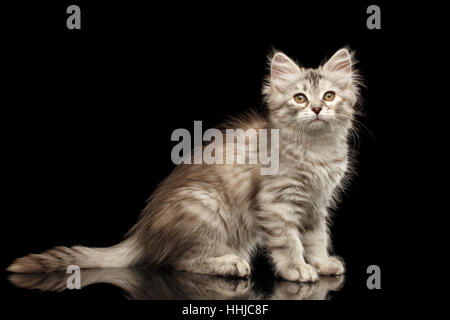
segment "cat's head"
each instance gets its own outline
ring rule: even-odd
[[[280,128],[287,127],[305,134],[319,135],[327,132],[346,131],[352,126],[352,122],[355,112],[354,108],[359,96],[358,81],[358,75],[354,67],[355,62],[352,54],[348,49],[344,48],[337,51],[331,58],[316,69],[304,68],[292,60],[282,52],[275,52],[270,58],[270,73],[266,80],[264,91],[269,110],[270,118],[274,125]]]

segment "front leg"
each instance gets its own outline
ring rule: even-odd
[[[282,278],[290,281],[311,282],[318,280],[318,276],[313,266],[306,263],[303,256],[304,250],[297,227],[295,223],[295,218],[290,216],[282,205],[274,205],[271,212],[263,212],[260,220],[260,224],[266,240],[265,244],[274,264],[276,274]]]
[[[312,225],[311,228],[302,233],[302,239],[305,249],[305,257],[308,262],[313,265],[319,274],[324,275],[339,275],[345,272],[344,264],[338,257],[329,255],[329,234],[325,219],[326,218],[321,218]]]

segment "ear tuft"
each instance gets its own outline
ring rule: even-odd
[[[281,52],[276,52],[273,56],[270,63],[270,78],[272,83],[279,89],[281,89],[292,82],[299,74],[300,70],[299,66],[286,55]]]
[[[331,72],[340,72],[348,74],[352,74],[352,56],[350,52],[349,52],[347,48],[343,48],[339,50],[325,63],[324,68],[325,69]]]

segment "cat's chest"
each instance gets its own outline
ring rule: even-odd
[[[315,150],[293,149],[287,149],[284,155],[280,168],[283,175],[288,175],[302,181],[302,183],[307,184],[316,189],[320,189],[326,192],[331,192],[340,182],[347,170],[348,166],[348,157],[346,148],[332,148],[328,149]]]

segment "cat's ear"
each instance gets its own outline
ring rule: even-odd
[[[342,78],[342,80],[346,80],[351,81],[352,77],[352,67],[353,63],[352,59],[352,55],[347,48],[342,48],[335,53],[323,66],[324,70],[334,73],[339,74]]]
[[[270,79],[272,83],[278,90],[283,91],[287,86],[291,85],[293,81],[295,81],[298,76],[300,72],[299,66],[287,56],[283,53],[279,52],[276,52],[271,59],[270,64]]]

